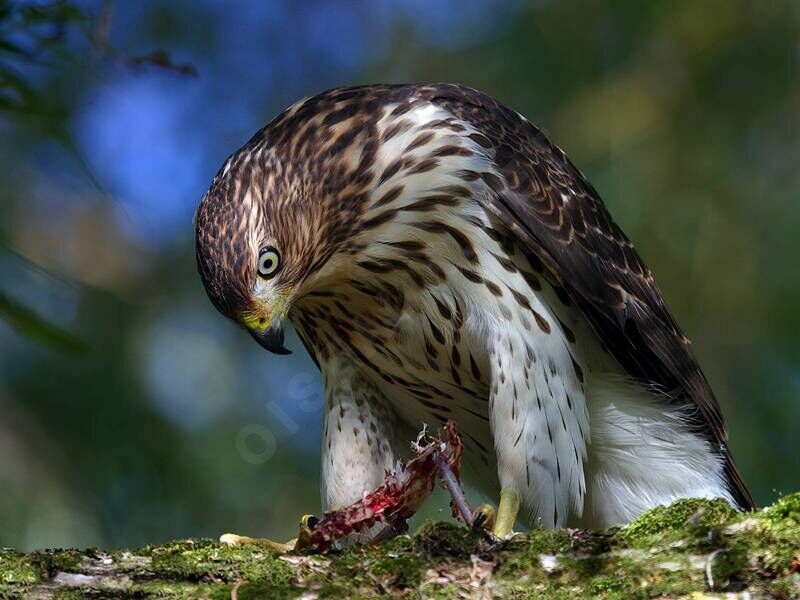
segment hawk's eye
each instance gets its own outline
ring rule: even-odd
[[[258,269],[259,275],[265,278],[271,278],[276,274],[280,266],[280,256],[276,249],[272,247],[266,247],[260,251],[258,261]]]

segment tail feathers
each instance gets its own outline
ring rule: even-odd
[[[745,484],[729,450],[725,445],[724,452],[725,460],[724,471],[728,484],[728,489],[741,510],[753,510],[757,507],[753,498]]]
[[[614,375],[593,374],[589,379],[587,391],[590,416],[591,436],[587,466],[587,499],[582,526],[606,526],[624,523],[653,507],[668,504],[680,498],[696,497],[721,498],[744,509],[753,507],[753,503],[727,451],[721,454],[719,447],[692,429],[691,405],[683,407],[672,398],[656,390],[647,388],[627,378]]]

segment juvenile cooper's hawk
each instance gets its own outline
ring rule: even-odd
[[[715,397],[649,271],[589,183],[559,148],[522,116],[481,92],[458,85],[379,85],[332,90],[297,102],[260,131],[225,162],[200,204],[196,219],[197,263],[209,298],[221,312],[243,325],[266,349],[283,354],[283,320],[289,319],[326,379],[321,497],[326,508],[349,504],[377,485],[422,424],[454,419],[462,432],[474,484],[490,494],[500,490],[505,535],[521,501],[524,519],[531,525],[601,527],[629,521],[647,509],[684,497],[719,497],[743,509],[754,505],[728,451],[723,419]]]

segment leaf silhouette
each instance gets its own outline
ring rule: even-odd
[[[12,328],[25,337],[49,347],[63,351],[76,353],[86,351],[86,344],[71,333],[47,321],[22,303],[11,298],[0,290],[0,317],[10,324]]]

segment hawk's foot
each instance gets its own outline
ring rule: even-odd
[[[490,504],[484,503],[477,507],[474,512],[472,525],[473,529],[479,529],[491,532],[494,526],[496,515],[495,507]]]
[[[476,509],[473,521],[473,527],[483,528],[491,531],[492,535],[496,538],[501,540],[510,537],[513,533],[513,527],[518,515],[520,506],[520,495],[514,490],[506,488],[501,490],[499,507],[496,512],[493,506],[489,504],[483,504]]]
[[[223,534],[219,540],[221,544],[228,546],[255,545],[268,549],[280,554],[284,554],[305,548],[310,545],[310,539],[311,531],[318,521],[317,518],[311,515],[305,515],[300,519],[298,537],[290,540],[284,543],[278,542],[265,538],[253,538],[230,533]]]

